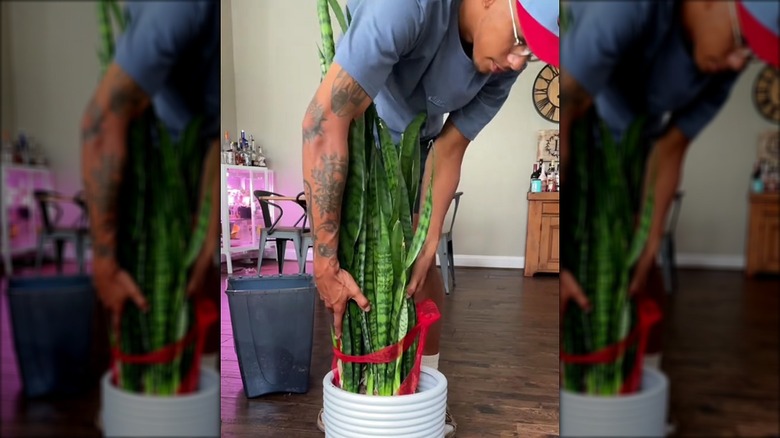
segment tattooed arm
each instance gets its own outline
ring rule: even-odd
[[[314,275],[319,294],[327,307],[333,311],[336,335],[341,336],[341,319],[349,299],[354,299],[364,310],[368,310],[369,304],[350,274],[340,268],[337,255],[342,197],[347,175],[348,163],[348,132],[351,121],[362,114],[372,101],[361,86],[344,70],[337,63],[333,63],[306,111],[302,126],[304,190],[310,217],[314,248]]]
[[[93,280],[99,296],[116,317],[121,311],[126,299],[132,299],[140,308],[146,308],[147,304],[139,288],[128,274],[119,267],[116,258],[116,245],[117,199],[127,152],[127,132],[131,120],[141,114],[150,103],[149,97],[117,64],[111,64],[90,102],[82,120],[82,173],[89,216],[93,250]]]

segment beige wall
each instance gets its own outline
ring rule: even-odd
[[[321,41],[314,3],[296,1],[284,2],[270,2],[251,0],[232,0],[234,67],[236,94],[236,117],[238,128],[254,134],[262,143],[276,176],[276,191],[294,194],[302,190],[300,126],[306,107],[319,83],[320,73],[316,46]],[[518,80],[507,103],[495,120],[480,135],[467,151],[459,190],[464,191],[455,229],[455,251],[460,263],[520,266],[524,248],[527,207],[525,197],[536,148],[535,140],[536,130],[557,127],[538,116],[531,102],[531,84],[541,65],[532,65]],[[229,45],[223,41],[223,48]]]
[[[777,127],[761,117],[752,103],[752,85],[763,64],[755,63],[744,72],[732,92],[729,101],[710,125],[691,146],[687,156],[682,187],[685,192],[677,233],[677,243],[680,264],[718,266],[739,268],[743,266],[748,211],[747,196],[753,163],[756,157],[757,140],[760,134]]]
[[[233,30],[232,7],[232,0],[221,0],[221,64],[222,68],[221,81],[221,120],[222,134],[227,130],[233,139],[237,131],[236,112],[236,93],[234,69]]]
[[[65,193],[72,193],[80,189],[80,143],[79,126],[82,113],[91,94],[97,84],[99,73],[97,54],[98,29],[94,2],[59,1],[55,2],[3,2],[3,7],[8,13],[3,22],[3,45],[10,49],[10,57],[3,51],[3,64],[8,63],[10,75],[3,74],[3,123],[13,123],[10,128],[13,135],[22,130],[36,139],[45,151],[53,171],[57,189]],[[6,86],[12,91],[6,95]],[[7,78],[12,85],[5,85]],[[10,116],[4,115],[9,108]]]
[[[0,2],[0,108],[0,130],[7,131],[12,135],[15,131],[14,112],[14,106],[13,79],[11,65],[12,54],[10,50],[10,2]]]

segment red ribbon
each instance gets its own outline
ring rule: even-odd
[[[334,385],[340,386],[340,377],[337,364],[339,360],[350,363],[372,363],[376,364],[393,362],[412,346],[415,340],[419,334],[419,342],[413,367],[409,374],[401,384],[396,395],[403,395],[415,393],[419,382],[421,363],[426,338],[429,329],[441,316],[436,305],[432,300],[428,299],[416,305],[416,311],[418,322],[399,343],[393,344],[371,353],[359,356],[347,355],[341,352],[341,339],[338,346],[333,348],[334,355],[332,364]]]
[[[204,298],[194,300],[195,324],[183,338],[176,342],[149,353],[134,355],[126,354],[120,351],[118,344],[112,348],[111,366],[113,383],[117,386],[119,370],[118,362],[133,364],[154,364],[169,363],[182,353],[187,346],[194,342],[196,343],[194,353],[193,364],[188,373],[182,380],[178,393],[183,394],[193,392],[197,389],[200,371],[200,362],[205,343],[207,332],[211,325],[219,321],[219,311],[213,302]],[[116,334],[116,339],[120,339],[120,329],[117,325]]]
[[[592,353],[581,355],[573,355],[561,351],[560,358],[562,362],[573,364],[598,364],[611,363],[624,354],[628,347],[638,342],[635,364],[630,374],[624,382],[621,390],[622,394],[634,393],[639,389],[643,364],[643,358],[646,348],[650,330],[663,316],[658,306],[652,299],[645,297],[637,298],[638,324],[628,336],[619,342]]]

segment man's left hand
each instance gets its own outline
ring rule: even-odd
[[[412,272],[409,284],[407,288],[407,296],[411,297],[421,289],[425,283],[428,273],[435,260],[438,241],[433,244],[425,243],[412,268]]]
[[[629,295],[633,296],[641,292],[646,289],[645,286],[647,282],[649,273],[654,261],[656,252],[650,248],[656,245],[646,245],[645,249],[636,264],[631,280],[629,288]]]

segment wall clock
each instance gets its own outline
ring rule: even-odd
[[[548,64],[539,72],[534,82],[532,93],[532,98],[536,109],[540,116],[549,121],[558,123],[560,115],[559,86],[559,69],[553,66]]]
[[[753,89],[753,99],[757,109],[761,115],[771,122],[780,123],[780,71],[767,65],[758,75],[755,81]]]

